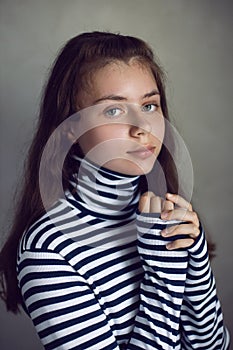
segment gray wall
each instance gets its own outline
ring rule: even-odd
[[[168,86],[170,107],[177,126],[185,141],[191,155],[194,171],[194,187],[193,199],[196,210],[200,211],[206,230],[210,231],[217,246],[217,256],[213,263],[219,293],[228,327],[233,330],[232,294],[233,290],[232,270],[233,266],[233,237],[231,216],[233,191],[232,180],[232,145],[233,107],[232,84],[233,79],[232,60],[233,49],[232,30],[233,6],[231,1],[191,0],[109,0],[70,0],[66,1],[56,0],[0,0],[1,19],[0,26],[1,48],[1,122],[0,136],[1,148],[1,229],[6,230],[11,221],[12,209],[11,204],[15,187],[18,186],[23,160],[32,137],[40,98],[40,92],[48,70],[59,48],[71,37],[83,31],[98,30],[112,30],[141,37],[152,45],[163,63],[169,76]],[[1,302],[0,331],[0,346],[2,350],[21,349],[38,350],[42,348],[29,319],[24,316],[16,316],[6,313]],[[2,243],[5,234],[0,237]]]

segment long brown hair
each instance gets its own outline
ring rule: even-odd
[[[46,144],[55,129],[70,116],[78,111],[79,94],[86,86],[88,76],[107,64],[117,60],[127,63],[133,58],[147,65],[151,70],[155,78],[161,97],[161,107],[165,118],[169,120],[165,89],[165,76],[150,47],[143,41],[138,38],[105,32],[91,32],[79,35],[68,41],[58,56],[52,68],[42,99],[37,130],[29,152],[26,164],[23,186],[19,198],[14,220],[10,234],[0,254],[0,264],[2,291],[1,295],[5,302],[8,310],[15,312],[19,311],[18,306],[22,303],[20,291],[18,287],[16,270],[17,252],[19,241],[23,234],[45,211],[40,194],[39,179],[39,173],[41,158]],[[172,157],[165,146],[162,146],[158,159],[166,178],[167,190],[176,194],[178,189],[177,172]],[[57,148],[62,151],[61,142],[58,136],[50,146],[50,150],[46,160],[50,170],[50,179],[47,183],[47,191],[50,196],[51,202],[60,195],[53,186],[59,165]],[[79,147],[75,143],[71,148],[66,158],[62,172],[64,189],[67,187],[67,180],[73,171],[73,164],[71,155],[75,153],[81,156]],[[165,135],[171,145],[173,141],[172,136],[167,129]],[[145,182],[141,181],[144,189]]]

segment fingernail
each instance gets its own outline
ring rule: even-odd
[[[170,193],[167,193],[168,198],[169,197],[172,197],[174,195]]]
[[[170,243],[169,242],[166,246],[167,249],[170,250],[172,249],[172,244]]]
[[[167,229],[165,229],[161,231],[161,235],[165,237],[166,235],[167,237],[168,233]]]

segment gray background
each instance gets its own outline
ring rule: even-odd
[[[231,1],[191,0],[120,0],[116,1],[98,0],[50,0],[46,1],[26,0],[1,0],[0,4],[1,20],[0,24],[1,52],[1,176],[1,218],[1,243],[3,241],[12,217],[12,202],[14,191],[19,182],[24,157],[31,140],[38,110],[41,89],[49,68],[59,49],[69,38],[83,31],[98,30],[110,30],[141,37],[151,44],[166,69],[168,76],[168,94],[171,113],[191,155],[194,169],[194,187],[193,200],[196,209],[200,214],[206,230],[210,232],[217,245],[217,256],[212,264],[228,329],[233,330],[232,294],[233,290],[232,272],[233,264],[233,237],[231,216],[233,191],[232,180],[232,120],[233,96],[232,92],[233,72],[232,68],[233,46],[233,6]],[[38,350],[42,348],[29,319],[23,315],[17,317],[6,312],[2,303],[0,303],[0,346],[2,350]]]

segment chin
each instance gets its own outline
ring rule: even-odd
[[[155,163],[155,161],[151,162],[144,162],[141,164],[133,162],[128,160],[122,159],[116,159],[105,163],[104,166],[105,167],[110,170],[123,174],[127,175],[136,176],[145,175],[151,172]]]

